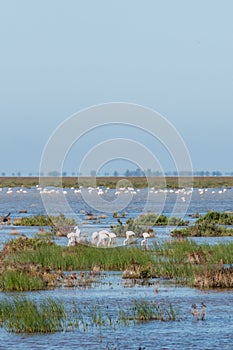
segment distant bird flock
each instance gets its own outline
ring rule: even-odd
[[[62,194],[66,195],[72,193],[78,195],[82,195],[85,191],[85,195],[87,194],[91,195],[94,193],[99,196],[103,196],[111,191],[115,196],[121,196],[119,195],[129,194],[134,196],[138,194],[143,190],[139,189],[135,189],[132,187],[121,187],[112,191],[109,187],[103,188],[105,187],[83,187],[81,186],[77,189],[73,187],[64,189],[58,188],[43,188],[42,186],[36,185],[36,190],[41,194]],[[225,188],[220,189],[200,188],[196,189],[192,188],[170,189],[156,189],[153,187],[146,190],[152,195],[167,194],[173,194],[178,195],[181,202],[185,202],[189,196],[190,197],[193,194],[195,190],[200,197],[206,194],[224,194],[229,190]],[[10,187],[6,189],[0,188],[0,192],[3,192],[10,195],[14,193],[21,194],[26,194],[30,191],[24,188],[14,188]]]

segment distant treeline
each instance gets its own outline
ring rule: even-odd
[[[103,174],[99,174],[93,169],[88,176],[80,173],[74,173],[76,172],[69,173],[65,171],[61,173],[56,171],[52,171],[47,174],[41,173],[40,176],[66,177],[76,177],[74,176],[86,177],[90,176],[95,177],[105,177],[109,176],[118,177],[157,177],[166,176],[170,177],[177,176],[201,176],[201,177],[205,176],[209,177],[210,176],[233,176],[233,172],[227,172],[223,173],[217,170],[215,171],[196,171],[192,172],[184,171],[177,172],[177,171],[162,172],[158,171],[152,171],[150,168],[143,172],[140,168],[136,168],[138,169],[132,170],[127,169],[124,173],[120,173],[116,170],[111,174],[107,172]],[[23,175],[19,172],[8,174],[2,171],[1,176],[4,177],[27,177]],[[35,174],[29,172],[28,177],[36,177]],[[37,173],[36,176],[39,176]]]

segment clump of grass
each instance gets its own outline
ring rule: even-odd
[[[53,225],[52,221],[50,217],[46,215],[35,215],[35,216],[18,218],[14,221],[14,225],[17,226],[51,226]]]
[[[47,284],[45,280],[44,281],[40,275],[35,275],[29,272],[20,271],[12,270],[4,270],[0,276],[0,290],[3,291],[18,291],[16,292],[42,290],[47,288]]]
[[[135,219],[135,224],[141,225],[158,226],[164,226],[168,225],[175,226],[181,226],[188,225],[188,221],[184,221],[184,220],[178,217],[170,217],[170,218],[165,215],[161,214],[161,215],[154,213],[147,213],[149,214],[144,214]]]
[[[153,320],[168,321],[175,321],[177,318],[177,314],[171,303],[157,303],[153,301],[149,301],[141,300],[139,301],[134,301],[133,308],[133,312],[132,316],[135,322],[136,321],[149,321]]]
[[[51,232],[55,234],[59,231],[59,232],[63,234],[67,234],[71,229],[72,227],[76,225],[76,221],[72,218],[68,218],[64,216],[66,215],[62,214],[56,215],[38,215],[26,217],[18,218],[14,221],[14,225],[17,226],[38,226],[42,227],[47,226],[51,228]]]
[[[64,307],[61,301],[50,298],[46,298],[39,303],[31,299],[22,296],[18,297],[17,296],[3,299],[0,305],[0,321],[2,325],[6,327],[8,331],[18,333],[52,333],[58,331],[64,330],[64,323],[66,319],[66,315]]]

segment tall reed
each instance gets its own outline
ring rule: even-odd
[[[46,289],[46,284],[40,276],[27,272],[23,271],[9,270],[5,270],[0,276],[0,290],[5,291],[15,291],[19,292],[26,291],[30,291]]]

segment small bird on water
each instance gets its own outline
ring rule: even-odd
[[[191,313],[196,320],[198,319],[198,315],[199,313],[197,309],[197,305],[196,304],[192,304],[192,306]]]
[[[201,305],[202,305],[200,313],[200,319],[203,320],[205,319],[206,315],[206,306],[202,301]]]
[[[201,304],[201,310],[199,310],[198,311],[197,306],[196,304],[192,304],[192,306],[191,313],[195,319],[196,320],[204,320],[206,316],[206,306],[202,301]]]

